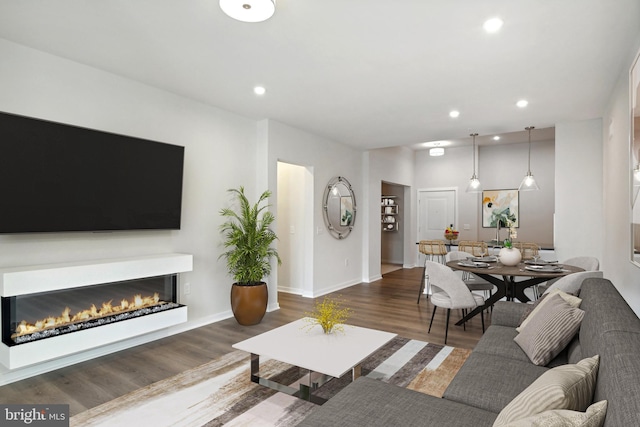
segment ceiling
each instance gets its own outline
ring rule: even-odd
[[[406,145],[417,149],[422,142],[444,140],[470,144],[469,132],[477,132],[482,136],[517,132],[518,143],[526,141],[525,125],[551,129],[556,123],[601,117],[617,78],[628,64],[629,54],[639,41],[640,0],[473,0],[277,0],[276,14],[266,22],[252,24],[235,21],[221,11],[216,0],[38,0],[22,1],[0,0],[0,37],[27,46],[179,94],[256,120],[269,118],[360,149]],[[482,28],[483,21],[498,15],[505,23],[498,34],[487,34]],[[254,85],[262,85],[268,90],[262,97],[253,94]],[[527,99],[530,105],[523,109],[514,106],[519,99]],[[455,120],[447,115],[452,108],[461,112]]]

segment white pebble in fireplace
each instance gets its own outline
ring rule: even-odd
[[[0,363],[10,369],[16,369],[95,348],[176,325],[187,321],[187,307],[177,303],[177,274],[192,270],[193,258],[188,254],[163,254],[139,257],[0,269],[0,296],[2,300],[0,315],[3,341],[0,345]],[[151,289],[151,295],[132,295],[130,301],[125,298],[114,301],[114,307],[99,305],[105,301],[94,302],[98,307],[89,307],[85,315],[89,320],[81,323],[65,322],[61,333],[45,324],[43,338],[38,340],[36,332],[32,337],[16,333],[17,323],[21,321],[6,314],[20,304],[36,308],[36,312],[42,311],[42,302],[53,300],[69,292],[69,302],[77,302],[82,292],[97,293],[101,287],[108,288],[111,293],[126,292],[130,287],[136,291],[132,293],[144,294],[145,289]],[[115,316],[104,316],[105,311],[113,311]],[[35,327],[38,322],[26,323],[27,327]],[[62,316],[58,313],[50,313],[51,317]],[[151,303],[143,302],[144,297],[150,299]],[[140,309],[134,309],[136,304],[140,304]],[[159,309],[161,305],[168,307]]]

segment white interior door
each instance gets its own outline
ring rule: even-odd
[[[419,213],[418,216],[418,240],[444,239],[444,231],[447,226],[456,222],[456,190],[420,190],[418,196]]]

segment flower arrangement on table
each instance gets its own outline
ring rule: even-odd
[[[507,220],[506,223],[509,230],[508,237],[504,240],[503,245],[504,247],[508,248],[512,248],[512,240],[517,238],[517,230],[513,223],[512,222]]]
[[[328,334],[335,330],[336,331],[344,332],[344,322],[350,317],[353,312],[350,308],[343,307],[344,300],[339,298],[335,299],[326,295],[322,301],[317,301],[315,305],[314,311],[305,313],[308,323],[308,328],[319,324],[322,328],[324,333]]]
[[[454,228],[453,224],[449,224],[451,225],[445,229],[444,236],[447,240],[457,240],[459,233],[459,231]]]

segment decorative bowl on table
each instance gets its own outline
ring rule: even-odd
[[[445,239],[450,240],[457,240],[459,233],[458,231],[454,231],[450,232],[449,231],[445,231],[444,235]]]

